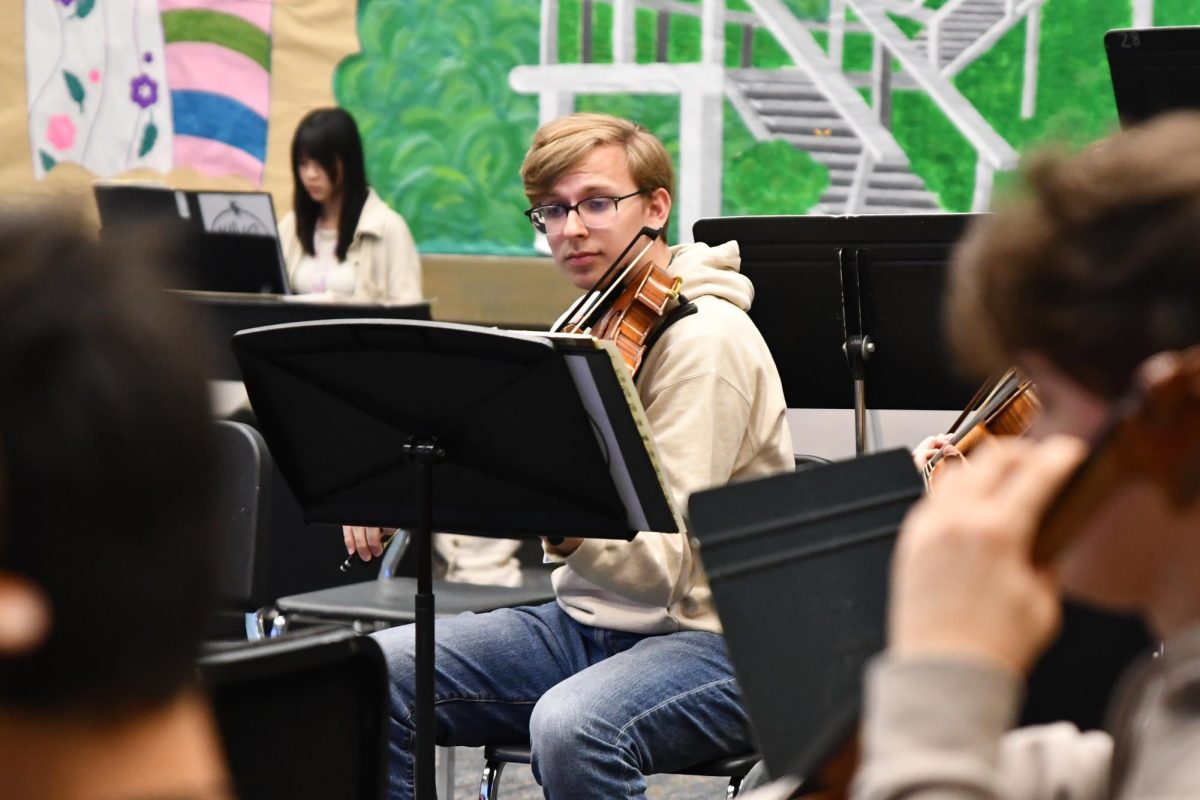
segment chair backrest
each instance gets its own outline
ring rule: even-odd
[[[198,663],[198,674],[211,699],[239,800],[262,800],[286,797],[342,798],[346,800],[380,800],[386,778],[386,747],[387,671],[382,652],[374,640],[342,629],[315,629],[205,654]]]
[[[222,553],[219,563],[218,594],[224,604],[246,611],[257,609],[273,599],[267,596],[266,580],[268,572],[270,487],[272,464],[265,442],[257,430],[246,424],[228,421],[215,422],[220,474],[218,507]]]
[[[831,463],[829,459],[819,456],[811,454],[794,454],[795,469],[798,471],[804,469]]]

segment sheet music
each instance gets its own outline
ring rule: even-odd
[[[653,434],[632,379],[617,350],[611,342],[596,339],[588,335],[547,335],[552,341],[561,342],[560,350],[563,354],[586,410],[595,427],[595,432],[604,452],[610,454],[608,465],[617,491],[629,513],[628,521],[632,528],[640,531],[652,529],[629,471],[591,369],[589,350],[578,349],[591,347],[590,353],[600,352],[605,354],[613,370],[659,484],[659,490],[667,500],[678,531],[685,531],[682,518],[675,506],[673,494],[666,480],[653,438]]]

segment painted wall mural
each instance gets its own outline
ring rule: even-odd
[[[261,181],[266,153],[270,96],[272,3],[259,0],[158,0],[164,35],[168,82],[173,109],[175,165],[186,165],[206,174],[242,176],[257,185]]]
[[[100,178],[112,177],[141,166],[165,173],[175,166],[189,166],[204,174],[241,176],[256,184],[262,179],[269,109],[271,2],[251,0],[25,0],[25,49],[29,128],[36,176],[41,177],[63,160],[79,164]]]
[[[43,176],[63,160],[78,163],[98,175],[109,176],[143,165],[166,172],[172,164],[172,115],[160,14],[153,3],[115,3],[104,0],[25,0],[25,72],[27,89],[30,141],[35,175]]]
[[[1117,124],[1101,39],[1106,30],[1149,20],[1158,25],[1200,24],[1200,5],[1186,0],[726,0],[718,25],[704,0],[328,0],[0,0],[24,21],[14,47],[0,48],[1,117],[22,135],[0,143],[0,180],[15,185],[80,170],[81,180],[130,174],[172,174],[185,167],[214,181],[231,180],[273,191],[278,210],[291,205],[287,146],[296,121],[310,107],[337,102],[354,113],[364,134],[371,183],[407,218],[423,252],[534,253],[517,169],[538,120],[574,109],[606,111],[638,119],[661,136],[681,168],[674,234],[700,214],[876,213],[980,209],[1010,180],[1021,153],[1050,140],[1078,145],[1101,136]]]

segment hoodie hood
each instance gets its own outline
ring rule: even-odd
[[[668,268],[671,274],[682,278],[681,293],[691,301],[703,296],[713,296],[729,302],[744,311],[748,311],[754,298],[754,290],[751,281],[740,273],[740,253],[737,241],[730,241],[714,247],[701,243],[678,245],[671,248],[672,260]]]

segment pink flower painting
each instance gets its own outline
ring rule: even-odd
[[[76,128],[70,117],[65,114],[58,114],[50,117],[47,125],[46,138],[55,149],[61,152],[69,149],[75,143]]]

